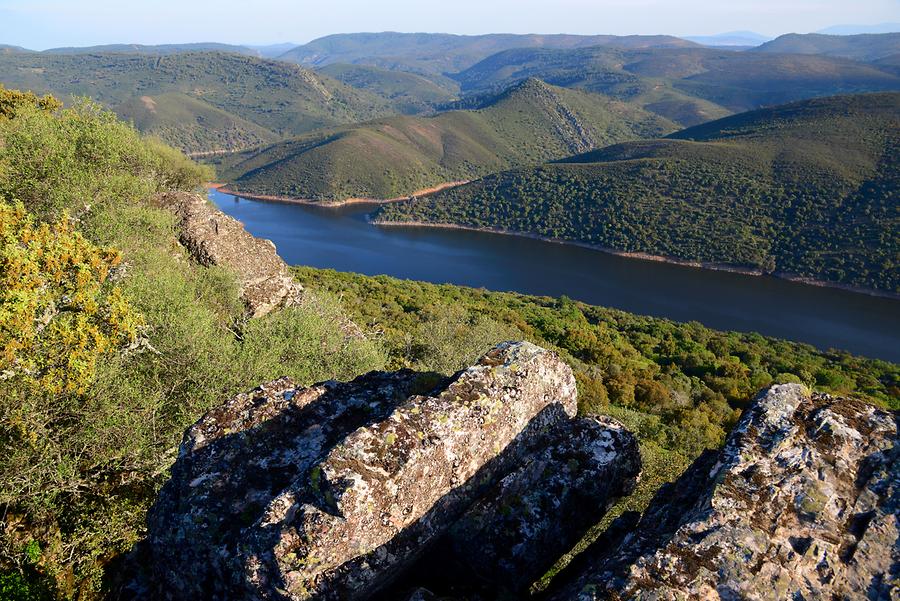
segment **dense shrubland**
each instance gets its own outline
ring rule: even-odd
[[[372,277],[296,266],[295,275],[306,286],[339,294],[350,317],[381,337],[390,366],[434,369],[448,373],[467,365],[491,342],[503,339],[526,339],[559,352],[575,371],[579,395],[579,412],[608,414],[624,422],[639,437],[644,468],[638,491],[615,506],[582,543],[588,542],[625,510],[642,510],[660,485],[675,478],[703,449],[720,446],[744,405],[763,387],[776,382],[801,382],[816,390],[854,396],[896,409],[900,408],[900,365],[862,358],[843,352],[821,352],[807,345],[752,334],[716,331],[696,323],[678,323],[663,319],[640,316],[561,298],[539,297],[396,279],[385,276]]]
[[[233,276],[221,269],[204,268],[191,263],[175,239],[175,217],[147,202],[154,192],[175,188],[192,190],[210,174],[163,144],[145,138],[88,102],[65,110],[34,97],[20,96],[10,118],[0,119],[0,282],[0,492],[0,598],[37,599],[42,594],[91,598],[103,587],[104,566],[130,547],[140,535],[146,509],[164,478],[183,430],[205,410],[235,392],[285,374],[305,383],[331,378],[347,378],[384,364],[379,347],[364,339],[347,339],[338,326],[342,312],[328,295],[308,296],[305,305],[247,323]]]

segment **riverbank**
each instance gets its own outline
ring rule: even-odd
[[[228,184],[216,183],[208,183],[205,187],[215,189],[222,193],[237,196],[243,198],[268,202],[274,202],[331,208],[336,208],[360,204],[385,204],[406,201],[413,197],[422,197],[437,193],[455,187],[470,183],[470,179],[461,181],[447,182],[430,187],[417,190],[407,195],[387,199],[365,198],[361,197],[338,200],[318,200],[279,195],[265,195],[241,192],[228,188]]]
[[[764,273],[761,269],[743,267],[720,263],[687,260],[674,257],[638,252],[630,252],[583,242],[547,237],[525,232],[520,232],[498,228],[477,227],[452,224],[415,221],[390,221],[373,219],[368,222],[373,225],[391,227],[427,228],[471,231],[520,237],[552,243],[579,247],[597,251],[616,256],[647,261],[665,263],[685,267],[734,273],[751,276],[769,276],[788,281],[820,287],[836,289],[881,298],[900,300],[900,294],[857,287],[834,282],[822,281],[786,272]]]

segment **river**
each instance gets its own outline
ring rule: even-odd
[[[287,263],[374,275],[385,274],[395,277],[549,296],[565,295],[585,302],[680,321],[697,321],[715,329],[749,331],[812,344],[821,349],[835,348],[900,363],[900,301],[766,277],[758,277],[621,257],[580,247],[499,234],[450,229],[372,226],[366,219],[374,205],[350,205],[340,209],[247,200],[210,189],[209,197],[221,210],[244,223],[249,233],[272,240]]]

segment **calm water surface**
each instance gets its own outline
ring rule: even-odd
[[[682,321],[694,320],[716,329],[748,331],[809,343],[823,349],[836,348],[900,363],[900,301],[794,283],[773,278],[746,276],[619,257],[583,248],[490,233],[425,228],[375,227],[365,220],[374,207],[362,205],[333,209],[248,200],[210,190],[210,198],[226,213],[241,221],[252,234],[272,240],[286,262],[372,275],[385,274],[395,277],[541,295],[566,296],[593,304]]]

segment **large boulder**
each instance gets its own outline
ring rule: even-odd
[[[139,562],[147,564],[148,572],[143,580],[150,598],[186,599],[220,596],[241,583],[232,565],[248,529],[257,521],[273,498],[297,479],[307,478],[313,465],[336,443],[361,425],[386,418],[398,403],[421,388],[435,383],[409,370],[392,373],[373,372],[348,383],[327,382],[299,390],[289,378],[282,378],[236,396],[205,415],[186,432],[170,477],[148,515],[148,536]]]
[[[250,548],[244,563],[248,583],[256,594],[266,597],[274,585],[293,599],[360,599],[394,579],[420,555],[434,539],[444,533],[469,505],[528,455],[531,441],[547,428],[576,414],[576,389],[572,371],[553,353],[525,342],[496,347],[442,389],[427,396],[413,396],[399,405],[386,419],[357,429],[334,447],[315,467],[310,479],[288,489],[273,500],[248,541]]]
[[[208,266],[222,266],[236,274],[240,286],[241,296],[251,317],[260,317],[277,308],[297,304],[303,288],[294,281],[285,263],[277,253],[274,244],[270,241],[254,237],[246,231],[241,223],[221,212],[207,200],[197,195],[183,192],[169,192],[157,196],[156,201],[159,205],[173,211],[179,220],[179,240],[196,262]]]
[[[612,551],[600,550],[570,585],[551,597],[558,601],[576,599],[900,599],[900,530],[900,474],[897,415],[856,400],[809,393],[800,385],[777,385],[763,392],[747,410],[721,452],[704,454],[675,484],[663,488],[645,513],[637,529]]]
[[[140,594],[149,598],[348,599],[365,598],[400,574],[478,499],[531,454],[537,441],[553,426],[573,417],[577,408],[573,373],[555,354],[528,343],[504,343],[485,355],[476,364],[448,380],[411,372],[369,374],[346,384],[326,383],[299,390],[286,378],[234,398],[205,416],[187,432],[169,482],[150,513],[148,539],[140,558],[148,565]]]

